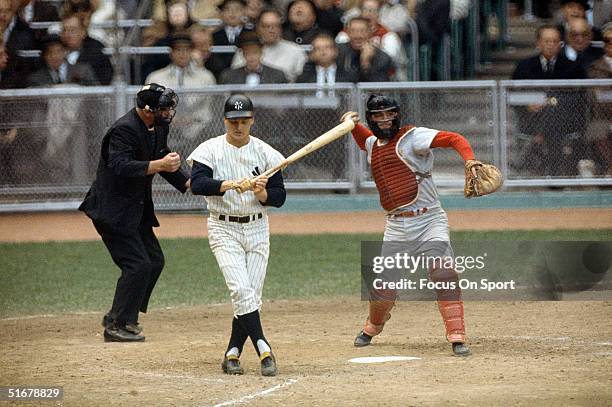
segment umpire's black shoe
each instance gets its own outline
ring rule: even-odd
[[[367,334],[363,331],[361,331],[357,336],[354,341],[354,346],[357,347],[362,347],[370,345],[372,338],[373,337]]]
[[[262,376],[276,376],[278,373],[278,371],[274,355],[270,352],[264,352],[260,355],[261,367],[261,372]]]
[[[102,326],[105,328],[112,328],[114,324],[114,320],[113,316],[109,313],[105,315],[104,316],[102,320]]]
[[[452,346],[452,350],[454,355],[457,356],[467,356],[471,353],[469,349],[465,344],[466,343],[457,342],[459,343],[453,343]]]
[[[145,336],[128,331],[125,327],[120,327],[112,326],[114,327],[104,329],[104,338],[105,342],[141,342],[145,341]]]
[[[228,356],[225,356],[223,361],[221,365],[223,372],[229,375],[240,375],[244,374],[244,371],[240,364],[239,357],[232,355]]]
[[[102,326],[105,328],[110,329],[114,327],[115,321],[114,317],[109,313],[103,316],[102,322]],[[142,333],[142,328],[137,321],[136,323],[125,324],[125,330],[134,334],[138,335]]]

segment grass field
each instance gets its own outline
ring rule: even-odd
[[[1,279],[0,292],[0,317],[69,311],[105,310],[111,301],[118,271],[101,242],[0,244]],[[341,234],[303,236],[271,236],[271,254],[264,294],[264,299],[305,299],[317,297],[335,297],[359,294],[360,241],[380,239],[381,235]],[[166,257],[166,265],[152,299],[152,307],[195,305],[229,301],[227,289],[205,239],[170,239],[161,241]],[[544,231],[454,232],[451,239],[455,241],[470,240],[486,241],[505,240],[612,240],[612,230]]]

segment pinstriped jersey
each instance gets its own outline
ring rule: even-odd
[[[226,134],[216,137],[212,138],[200,144],[187,158],[187,163],[191,166],[196,161],[209,167],[213,170],[213,178],[220,180],[240,180],[253,177],[253,170],[257,167],[261,173],[281,163],[284,159],[281,153],[263,141],[251,135],[248,143],[241,147],[232,146],[226,139]],[[248,191],[241,194],[233,190],[228,190],[221,196],[204,196],[209,212],[238,216],[242,216],[266,211],[266,207],[260,204],[253,191]]]
[[[439,131],[423,127],[416,127],[409,130],[404,134],[400,138],[396,145],[396,151],[399,157],[409,168],[416,176],[417,183],[419,184],[418,195],[414,202],[401,208],[400,210],[414,210],[426,207],[431,208],[439,207],[440,205],[436,188],[431,176],[434,158],[431,146],[432,141]],[[372,166],[372,151],[375,143],[382,143],[373,135],[366,139],[365,144],[368,163]]]

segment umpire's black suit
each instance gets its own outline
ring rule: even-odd
[[[113,124],[104,137],[97,171],[96,178],[79,209],[87,214],[92,220],[116,264],[121,268],[122,273],[118,281],[112,308],[110,314],[119,325],[138,323],[138,311],[146,312],[149,298],[164,265],[164,257],[160,246],[152,228],[159,226],[154,210],[152,199],[152,182],[154,175],[146,175],[150,161],[162,158],[169,152],[167,145],[168,125],[156,126],[154,131],[149,131],[135,109],[133,109]],[[174,173],[160,172],[162,176],[179,191],[185,192],[188,178],[180,170]]]

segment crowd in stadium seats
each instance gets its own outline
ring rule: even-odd
[[[139,2],[135,0],[0,0],[0,35],[9,60],[0,73],[0,87],[5,88],[23,88],[38,82],[28,77],[41,69],[50,69],[41,51],[55,50],[59,44],[50,45],[49,35],[59,35],[64,47],[65,62],[71,66],[89,64],[97,81],[71,81],[63,67],[60,74],[50,73],[54,84],[74,83],[108,85],[118,76],[132,85],[142,83],[150,74],[171,64],[171,58],[166,51],[136,53],[129,58],[129,68],[125,69],[123,62],[112,50],[122,45],[153,47],[169,47],[175,37],[191,36],[190,69],[210,71],[218,84],[234,70],[245,67],[244,47],[239,44],[240,35],[252,31],[257,33],[261,54],[261,66],[282,71],[283,75],[275,75],[272,81],[295,82],[301,74],[305,63],[310,60],[309,47],[315,37],[323,33],[336,40],[339,71],[345,71],[350,74],[341,78],[356,81],[407,80],[408,63],[406,46],[410,38],[408,20],[413,17],[421,31],[421,43],[436,43],[442,34],[449,31],[449,17],[465,18],[471,0],[178,0],[154,0],[150,2]],[[126,20],[135,18],[148,19],[152,23],[133,32],[134,26],[113,27],[115,19]],[[266,82],[253,80],[254,76],[250,75],[249,84]],[[228,48],[211,50],[212,46],[232,46]],[[353,18],[363,18],[352,25]],[[251,38],[249,48],[256,46]],[[208,79],[200,85],[211,84]]]

